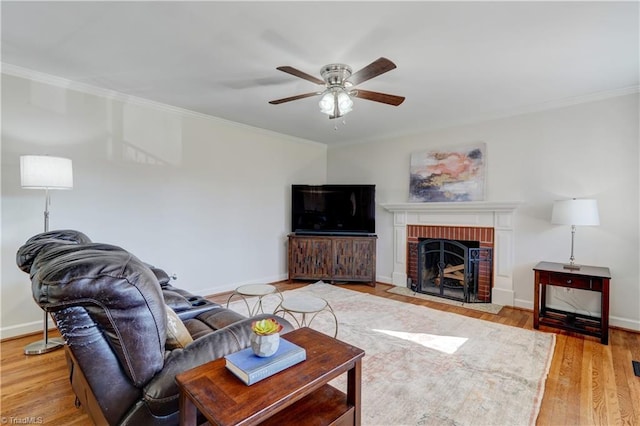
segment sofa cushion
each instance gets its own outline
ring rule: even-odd
[[[168,306],[166,307],[167,313],[167,339],[165,343],[165,350],[171,350],[177,348],[183,348],[193,341],[191,335],[183,323],[173,309]]]
[[[175,291],[168,290],[163,288],[162,290],[164,299],[167,306],[177,312],[187,310],[192,308],[192,304],[181,294]]]

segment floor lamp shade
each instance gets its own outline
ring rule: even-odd
[[[72,161],[66,158],[46,156],[25,155],[20,157],[21,184],[22,188],[29,189],[55,189],[57,190],[73,188],[73,180]]]

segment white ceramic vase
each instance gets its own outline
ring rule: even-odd
[[[251,346],[254,354],[260,357],[268,357],[274,355],[278,348],[280,340],[279,333],[276,333],[268,335],[259,335],[255,333],[252,333],[251,338]]]

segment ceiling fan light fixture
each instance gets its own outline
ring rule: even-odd
[[[353,102],[351,98],[348,93],[342,90],[337,94],[338,102],[338,107],[340,115],[344,115],[350,112],[353,106]]]
[[[323,93],[319,102],[320,111],[325,114],[332,115],[334,111],[335,103],[334,95],[329,89]]]
[[[337,87],[329,88],[323,93],[319,102],[320,111],[327,115],[335,117],[340,117],[352,111],[353,105],[353,101],[347,92],[343,88]]]

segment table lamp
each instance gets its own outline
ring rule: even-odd
[[[564,268],[570,270],[580,270],[580,265],[575,264],[574,249],[574,243],[576,228],[577,225],[582,226],[595,226],[599,225],[599,215],[596,199],[572,199],[568,200],[555,201],[553,205],[552,216],[551,222],[554,224],[571,225],[571,252],[569,264],[565,264]]]
[[[49,231],[49,213],[50,197],[49,190],[73,189],[73,183],[72,160],[64,158],[47,156],[25,155],[20,157],[21,187],[27,189],[45,189],[44,232]],[[30,344],[25,347],[24,352],[27,355],[34,355],[41,354],[61,348],[64,344],[64,340],[59,338],[48,339],[48,314],[45,309],[44,313],[43,340],[38,341]]]

